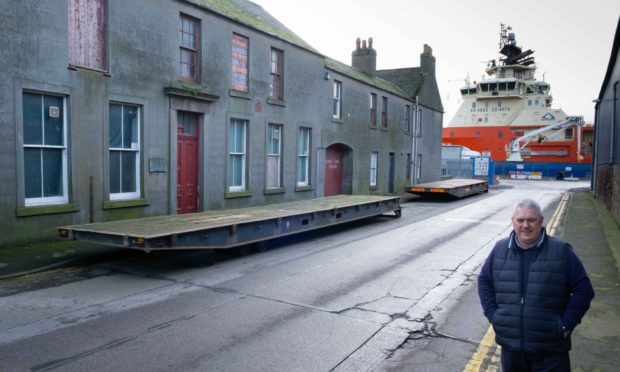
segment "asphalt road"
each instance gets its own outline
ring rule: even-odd
[[[584,183],[512,181],[484,194],[456,201],[418,200],[403,202],[403,218],[382,217],[278,241],[271,250],[241,258],[201,251],[128,255],[117,260],[41,273],[3,282],[0,291],[0,369],[10,371],[42,370],[153,371],[332,371],[401,370],[463,370],[488,326],[479,309],[474,286],[477,272],[496,239],[509,233],[513,203],[525,196],[539,201],[549,216],[565,189],[588,186]]]

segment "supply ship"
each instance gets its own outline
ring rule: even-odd
[[[584,124],[583,120],[575,120],[575,116],[569,117],[561,108],[552,108],[552,99],[550,83],[535,79],[536,67],[532,50],[523,50],[517,45],[515,35],[509,25],[501,24],[499,50],[501,56],[488,62],[486,70],[487,77],[480,81],[471,83],[468,78],[461,90],[462,102],[457,112],[447,127],[443,128],[442,143],[463,146],[499,161],[516,160],[510,154],[516,142],[520,157],[519,161],[527,162],[560,163],[592,163],[593,126]]]

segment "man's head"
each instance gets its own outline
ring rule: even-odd
[[[512,219],[513,226],[519,245],[525,248],[529,248],[535,245],[540,237],[543,223],[543,217],[540,206],[536,201],[529,199],[524,199],[517,204],[514,211]]]

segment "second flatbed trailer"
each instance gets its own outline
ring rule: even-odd
[[[405,192],[421,195],[450,195],[458,198],[483,192],[488,192],[488,181],[477,179],[450,179],[435,182],[412,185],[405,188]]]
[[[243,208],[201,212],[192,214],[173,215],[66,226],[58,228],[60,238],[77,240],[147,251],[158,250],[207,248],[218,249],[237,247],[255,243],[260,243],[275,238],[392,212],[399,218],[401,214],[400,198],[396,196],[340,195],[329,197]]]

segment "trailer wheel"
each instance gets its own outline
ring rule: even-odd
[[[257,242],[252,245],[254,249],[258,252],[262,252],[266,251],[269,247],[268,242],[266,241],[261,241]]]
[[[397,218],[400,218],[402,215],[402,209],[397,209],[396,211],[395,209],[395,214]]]
[[[246,244],[234,248],[234,252],[236,256],[243,257],[249,255],[252,251],[252,245],[248,244]]]

